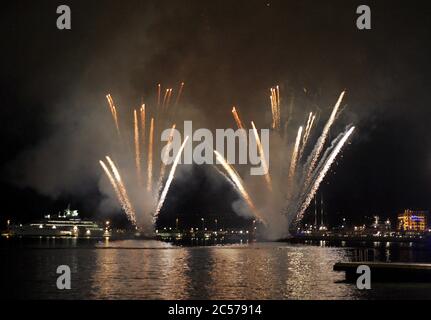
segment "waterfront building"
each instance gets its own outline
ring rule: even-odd
[[[398,214],[398,225],[397,230],[403,232],[424,232],[427,230],[428,220],[428,211],[421,211],[405,210],[404,213]]]

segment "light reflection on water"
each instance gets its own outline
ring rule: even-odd
[[[11,288],[13,296],[24,298],[71,299],[259,299],[343,299],[384,298],[387,293],[385,287],[375,295],[359,291],[354,285],[342,282],[345,274],[332,271],[334,263],[352,259],[348,249],[320,246],[294,245],[282,243],[268,243],[211,247],[178,247],[155,241],[129,241],[102,242],[92,246],[50,249],[39,249],[1,250],[0,255],[3,261],[4,255],[8,252],[9,268],[6,273],[12,273],[15,279],[21,279]],[[61,264],[70,265],[72,272],[72,291],[58,291],[55,286],[56,277],[55,268]]]
[[[165,299],[282,299],[291,298],[296,299],[351,298],[355,295],[350,285],[337,283],[344,278],[342,274],[334,273],[331,268],[335,262],[343,259],[343,251],[329,248],[290,246],[275,244],[249,246],[172,248],[163,250],[154,249],[152,245],[153,250],[96,250],[96,269],[92,278],[91,298],[100,299],[112,298]],[[129,248],[130,243],[124,245]]]

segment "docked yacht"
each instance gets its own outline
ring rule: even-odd
[[[23,225],[23,224],[11,226],[9,235],[21,237],[68,237],[91,238],[101,238],[110,236],[110,231],[101,227],[95,222],[87,220],[82,220],[79,216],[78,211],[68,208],[56,216],[46,215],[43,220]]]

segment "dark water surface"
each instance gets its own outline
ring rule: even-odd
[[[344,274],[332,271],[334,263],[341,261],[351,261],[359,258],[385,261],[402,261],[431,262],[430,248],[423,247],[376,244],[375,248],[332,247],[325,245],[315,245],[276,243],[258,243],[254,244],[204,247],[178,247],[155,241],[128,240],[111,242],[99,242],[68,240],[50,240],[43,239],[30,242],[5,240],[0,247],[1,274],[2,292],[9,298],[32,299],[396,299],[400,298],[431,299],[431,284],[373,284],[370,291],[359,291],[354,284],[344,283]],[[72,272],[72,290],[59,291],[56,286],[56,270],[59,265],[69,265]]]

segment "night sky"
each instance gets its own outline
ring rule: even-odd
[[[22,219],[37,218],[46,212],[63,209],[69,202],[87,217],[95,216],[102,196],[98,190],[99,170],[95,174],[92,166],[103,156],[92,149],[89,136],[82,135],[82,148],[68,138],[58,145],[58,133],[79,131],[81,121],[91,109],[107,113],[105,95],[110,91],[124,109],[139,104],[142,98],[150,98],[159,82],[175,88],[182,81],[186,82],[185,100],[199,110],[203,123],[213,128],[233,126],[230,111],[231,105],[239,105],[242,114],[263,122],[262,109],[269,110],[268,88],[279,83],[284,94],[294,92],[298,98],[322,109],[321,128],[340,92],[346,88],[345,110],[330,135],[334,138],[349,122],[357,125],[357,132],[322,186],[326,212],[334,224],[342,217],[361,222],[367,216],[393,217],[406,208],[430,210],[431,206],[431,122],[430,73],[431,12],[425,1],[238,1],[15,1],[3,4],[1,22],[2,37],[0,85],[1,111],[0,187],[2,203],[0,211],[2,226],[6,217]],[[206,178],[206,168],[194,168],[188,173],[194,179],[181,179],[173,185],[173,193],[162,214],[167,223],[179,214],[197,219],[203,214],[228,216],[236,195],[228,185],[214,184]],[[360,31],[356,28],[356,7],[361,4],[369,4],[372,11],[372,30]],[[61,31],[56,28],[56,7],[62,4],[70,5],[72,13],[72,31]],[[61,164],[69,153],[89,159],[89,168]],[[53,145],[49,164],[42,165],[37,151],[47,145]],[[294,114],[306,114],[312,109],[303,109]],[[298,116],[297,123],[305,120]]]

